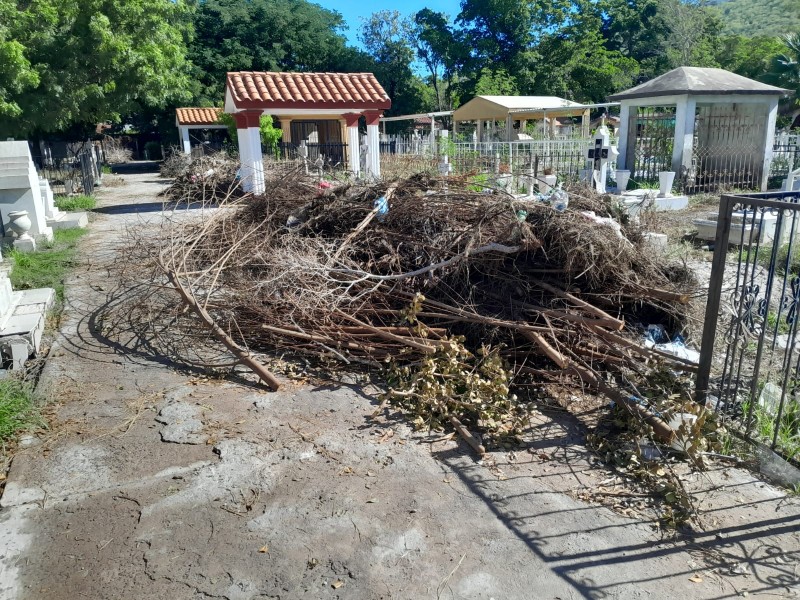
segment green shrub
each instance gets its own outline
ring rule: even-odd
[[[79,195],[77,196],[64,196],[56,197],[54,201],[56,207],[61,210],[69,212],[72,211],[84,211],[93,210],[97,204],[93,197],[85,195]]]
[[[19,379],[10,376],[0,380],[0,442],[6,442],[19,431],[35,426],[40,426],[43,422],[34,402],[33,390],[31,385]]]

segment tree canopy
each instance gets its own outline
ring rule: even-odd
[[[225,74],[229,71],[354,71],[369,70],[370,58],[360,51],[346,45],[346,39],[342,33],[345,25],[341,15],[304,0],[203,0],[197,6],[194,21],[196,34],[190,46],[190,55],[196,68],[196,75],[201,87],[198,100],[206,104],[218,104],[224,90]]]
[[[66,132],[85,136],[99,122],[129,123],[140,130],[171,129],[177,104],[220,105],[227,71],[241,70],[374,72],[393,101],[393,115],[452,109],[477,94],[558,95],[575,101],[600,102],[612,93],[661,74],[679,65],[720,66],[749,77],[798,91],[797,37],[732,33],[728,7],[757,0],[721,0],[711,7],[703,0],[462,0],[459,13],[451,16],[426,8],[408,16],[392,10],[377,11],[356,29],[362,48],[350,46],[344,34],[347,26],[340,14],[306,0],[0,0],[0,137]],[[786,5],[800,0],[768,0],[765,5]]]
[[[0,53],[12,61],[0,61],[0,136],[71,130],[91,131],[99,121],[119,120],[123,115],[148,107],[164,106],[173,101],[191,99],[192,81],[185,51],[192,32],[189,6],[182,0],[33,0],[26,2],[1,1],[0,12],[13,11],[13,18],[0,19]]]

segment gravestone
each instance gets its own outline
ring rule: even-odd
[[[590,167],[592,174],[592,184],[599,193],[605,194],[607,190],[607,174],[609,161],[615,160],[618,155],[617,148],[610,143],[610,133],[604,122],[598,129],[592,144],[587,152],[587,157],[590,162]]]
[[[53,241],[53,229],[47,225],[45,206],[38,176],[26,141],[7,141],[0,143],[0,217],[2,221],[2,232],[6,242],[10,242],[14,239],[10,227],[9,213],[26,210],[32,224],[29,233],[36,240]]]
[[[47,314],[55,299],[55,291],[50,288],[17,291],[13,290],[7,274],[7,268],[0,268],[0,354],[4,366],[14,369],[21,369],[29,357],[39,352]]]

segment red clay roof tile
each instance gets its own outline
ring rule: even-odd
[[[228,72],[227,77],[227,87],[237,108],[279,109],[284,108],[357,108],[388,109],[391,105],[390,99],[373,74],[369,73],[287,73],[265,72]]]
[[[218,120],[222,110],[221,108],[177,108],[176,111],[179,125],[211,125],[218,124]]]

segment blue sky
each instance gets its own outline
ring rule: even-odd
[[[361,0],[311,0],[325,8],[337,11],[342,14],[348,26],[348,30],[344,32],[351,44],[359,46],[356,36],[361,23],[360,17],[367,18],[373,13],[383,9],[399,11],[403,16],[415,13],[425,7],[435,11],[444,12],[454,19],[460,11],[460,0],[409,0],[390,5],[384,4],[378,4]]]

